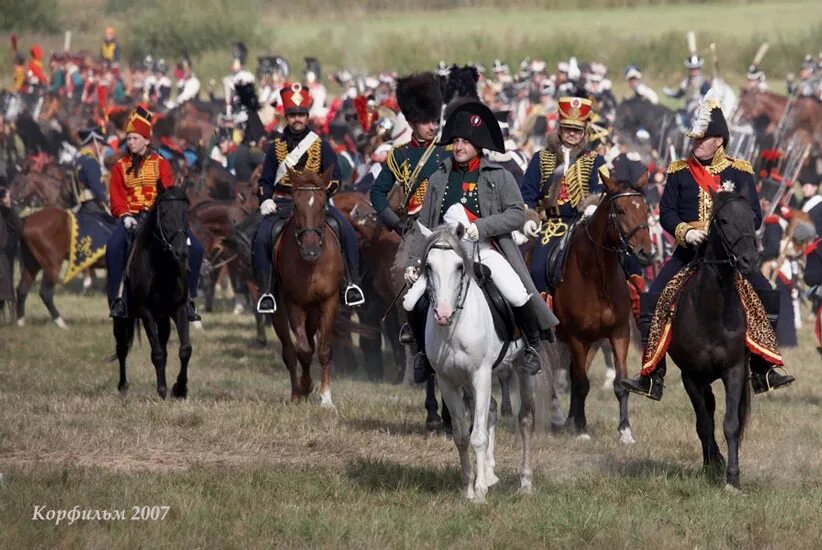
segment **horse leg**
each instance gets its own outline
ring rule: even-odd
[[[474,409],[473,422],[470,438],[470,443],[474,451],[476,462],[476,470],[474,487],[475,493],[475,501],[483,504],[488,490],[487,471],[487,454],[489,446],[489,412],[491,401],[491,393],[492,381],[490,365],[481,367],[474,374],[472,382],[473,388],[473,405]]]
[[[602,352],[606,367],[605,374],[605,380],[602,387],[604,389],[613,388],[614,381],[616,377],[616,373],[618,368],[618,364],[615,360],[615,352],[612,341],[601,340],[597,346]],[[591,358],[593,360],[593,354]]]
[[[528,376],[519,376],[520,403],[520,409],[518,417],[519,423],[520,433],[522,441],[522,452],[520,474],[520,487],[519,492],[523,494],[530,494],[533,490],[533,478],[530,461],[531,447],[531,439],[533,435],[535,423],[535,384],[534,377]]]
[[[683,385],[692,403],[696,417],[696,430],[702,444],[703,454],[703,466],[706,470],[713,465],[712,452],[712,443],[714,440],[714,430],[713,415],[706,400],[706,395],[704,387],[689,377],[683,375],[682,379]]]
[[[747,358],[743,358],[741,362],[729,369],[723,377],[726,394],[726,407],[723,428],[728,448],[727,479],[726,487],[738,490],[740,485],[739,478],[740,473],[738,458],[739,444],[742,438],[749,411],[750,399],[750,387],[747,381],[747,371],[746,364]]]
[[[499,480],[495,473],[496,462],[495,461],[495,428],[498,416],[497,411],[497,403],[492,394],[490,397],[490,404],[488,414],[488,443],[486,453],[486,481],[489,488],[497,484]]]
[[[309,342],[309,338],[306,329],[307,313],[297,306],[289,306],[287,310],[289,318],[289,323],[296,337],[295,345],[297,357],[301,366],[301,375],[299,385],[299,393],[302,398],[307,398],[311,393],[313,386],[310,371],[310,367],[313,354],[313,345]]]
[[[616,367],[616,375],[613,381],[613,389],[619,404],[620,416],[618,431],[620,435],[620,442],[624,444],[633,444],[636,442],[633,436],[629,420],[628,405],[629,392],[622,387],[621,380],[627,377],[627,356],[629,344],[629,334],[623,335],[613,336],[609,338],[610,346]]]
[[[151,349],[151,361],[155,368],[157,383],[157,391],[159,396],[165,400],[167,393],[167,386],[165,370],[166,365],[167,355],[163,341],[167,341],[169,328],[167,319],[165,329],[161,326],[161,321],[156,320],[151,314],[146,314],[142,319],[147,337],[149,341]],[[165,338],[162,338],[163,330],[165,330]]]
[[[134,329],[134,321],[131,319],[114,319],[113,329],[116,345],[116,353],[119,364],[119,375],[118,390],[121,395],[126,395],[129,387],[126,371],[126,360],[133,337]]]
[[[469,436],[465,418],[465,407],[460,390],[449,381],[440,378],[439,385],[445,403],[453,414],[453,440],[458,451],[462,469],[461,480],[461,489],[464,497],[469,500],[474,500],[474,475],[472,463],[468,452]]]
[[[258,346],[263,347],[267,346],[267,338],[265,330],[265,314],[260,313],[256,311],[256,308],[254,308],[254,315],[256,327],[256,337],[255,341]]]
[[[391,348],[395,371],[394,382],[401,383],[404,374],[406,357],[405,348],[399,341],[400,324],[398,314],[394,307],[385,320],[385,336]]]
[[[49,279],[48,275],[44,273],[40,288],[39,294],[51,317],[57,326],[63,329],[67,329],[67,326],[56,307],[54,301],[54,291],[55,285],[53,281]]]
[[[291,338],[287,319],[285,313],[279,308],[272,316],[272,324],[276,333],[281,343],[281,355],[283,362],[289,373],[291,385],[291,402],[301,400],[301,395],[297,373],[297,353]]]
[[[427,413],[425,424],[426,428],[429,432],[436,431],[442,428],[443,422],[438,411],[438,403],[436,393],[436,380],[434,376],[430,376],[426,381],[426,389],[425,406]]]
[[[714,394],[710,385],[706,385],[703,390],[703,395],[709,415],[710,421],[710,432],[711,436],[709,444],[708,454],[710,463],[716,465],[720,471],[725,468],[725,459],[722,454],[715,438],[715,417],[716,403]]]
[[[510,396],[510,383],[512,372],[510,365],[506,364],[498,367],[497,373],[497,377],[500,383],[501,391],[501,401],[500,414],[504,417],[508,417],[512,416],[512,408]]]
[[[188,366],[192,353],[192,347],[190,338],[188,317],[185,306],[178,308],[175,314],[175,322],[179,343],[178,355],[180,360],[180,370],[176,381],[172,388],[172,395],[176,398],[186,399],[187,395],[187,372]]]
[[[584,410],[585,402],[590,386],[586,371],[586,366],[588,350],[588,345],[571,337],[569,343],[572,361],[571,368],[571,397],[568,418],[566,423],[567,427],[575,429],[579,439],[586,440],[591,438],[587,433],[587,423]]]
[[[21,274],[21,278],[16,291],[16,316],[18,326],[25,326],[25,306],[27,297],[40,268],[36,263],[30,263],[26,261],[25,251],[23,257]]]
[[[321,367],[321,383],[320,388],[321,406],[325,408],[335,408],[332,401],[331,394],[332,347],[331,342],[333,336],[334,322],[338,303],[336,299],[332,298],[325,301],[320,312],[319,323],[319,334],[317,354]],[[313,335],[315,327],[311,326],[311,332]]]

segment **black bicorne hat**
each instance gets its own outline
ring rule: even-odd
[[[412,124],[439,121],[441,116],[443,101],[438,78],[432,72],[423,72],[410,75],[397,80],[396,96],[399,107],[408,122]]]
[[[93,141],[99,142],[101,143],[105,141],[105,132],[100,126],[94,126],[92,127],[78,130],[78,137],[80,141],[80,145],[84,146]]]
[[[718,93],[711,87],[702,99],[694,115],[691,128],[688,133],[688,138],[723,137],[723,145],[727,147],[729,142],[729,129],[720,104]]]
[[[471,142],[475,147],[487,149],[501,153],[505,152],[504,138],[498,122],[493,112],[484,104],[474,101],[470,101],[459,104],[451,113],[445,124],[440,144],[445,145],[451,144],[455,138],[462,138]]]

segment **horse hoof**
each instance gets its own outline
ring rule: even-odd
[[[533,495],[533,484],[529,481],[526,482],[522,481],[520,487],[517,491],[517,495]]]
[[[620,443],[628,445],[635,444],[636,441],[632,434],[632,430],[630,428],[626,428],[620,431]]]
[[[18,327],[25,327],[26,323],[26,321],[25,317],[22,317],[18,319],[16,323]]]
[[[201,331],[204,330],[203,327],[202,322],[200,321],[193,321],[191,324],[194,328]]]
[[[236,316],[242,315],[245,311],[245,307],[241,304],[236,304],[233,309],[232,314]]]
[[[64,330],[68,330],[68,327],[64,320],[60,317],[59,317],[55,319],[54,318],[54,323],[60,328]]]
[[[727,484],[724,487],[724,491],[727,493],[738,496],[744,495],[743,491],[737,487],[729,483],[725,483]]]
[[[157,391],[159,396],[164,400],[166,399],[167,395],[167,388],[165,387],[158,387]]]
[[[500,412],[501,416],[505,417],[509,417],[513,416],[513,411],[511,406],[505,406],[501,407]]]
[[[579,441],[591,441],[592,439],[590,435],[586,433],[581,433],[576,436],[576,440]]]
[[[265,348],[267,345],[267,340],[265,339],[255,339],[254,344],[255,347],[260,348]]]
[[[494,486],[495,485],[499,482],[499,479],[491,469],[490,471],[486,472],[486,479],[487,485],[489,488]]]
[[[121,395],[124,396],[128,394],[129,387],[128,383],[124,383],[126,384],[122,384],[118,385],[118,390]]]
[[[179,384],[175,383],[172,388],[172,394],[175,398],[182,399],[187,399],[187,387]]]

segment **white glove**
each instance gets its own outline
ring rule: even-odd
[[[475,223],[471,223],[465,230],[465,234],[470,240],[475,241],[479,241],[479,231]]]
[[[124,215],[122,218],[125,229],[130,230],[136,227],[137,225],[137,221],[133,216],[129,215]]]
[[[693,246],[697,246],[701,244],[705,241],[707,237],[707,233],[705,231],[697,229],[691,229],[686,232],[685,236],[685,240],[687,244]]]
[[[597,205],[591,204],[586,207],[583,213],[583,218],[585,219],[589,218],[593,215],[597,208]]]
[[[260,206],[260,210],[261,214],[265,216],[273,214],[277,211],[277,207],[275,202],[271,199],[266,199]]]
[[[416,267],[412,266],[408,266],[405,270],[404,277],[406,283],[410,286],[414,284],[418,280],[419,276],[419,271]]]
[[[526,236],[530,238],[534,238],[538,237],[541,229],[541,224],[535,220],[529,220],[525,222],[523,228],[523,232]]]

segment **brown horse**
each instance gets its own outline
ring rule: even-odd
[[[605,192],[594,214],[582,225],[578,227],[568,246],[563,279],[556,288],[553,296],[555,313],[560,322],[557,328],[558,337],[567,343],[571,357],[571,401],[566,427],[575,429],[580,438],[589,439],[585,414],[585,401],[590,386],[587,374],[587,359],[593,345],[602,339],[609,339],[616,364],[616,377],[613,385],[620,409],[619,433],[622,443],[634,443],[628,416],[628,393],[618,382],[627,376],[626,358],[630,340],[631,301],[625,275],[620,263],[620,257],[633,252],[643,265],[649,265],[654,256],[648,225],[648,209],[642,191],[648,177],[646,173],[636,184],[628,186],[600,174]]]
[[[23,218],[23,225],[21,255],[21,278],[17,288],[17,322],[19,326],[25,326],[25,304],[29,291],[39,272],[44,271],[39,294],[53,321],[62,328],[68,328],[54,304],[54,288],[59,281],[59,275],[63,262],[69,258],[69,238],[70,227],[69,213],[59,208],[47,207]]]
[[[10,186],[17,207],[29,206],[36,207],[40,206],[63,207],[70,207],[75,204],[76,200],[69,185],[65,185],[63,180],[52,174],[34,171],[29,162],[23,165],[23,170],[16,174]]]
[[[771,135],[775,133],[782,119],[786,114],[789,102],[788,97],[769,92],[746,91],[741,97],[734,117],[743,122],[748,122],[761,131],[761,135]],[[806,132],[812,136],[817,145],[822,144],[822,107],[816,99],[807,97],[801,97],[794,100],[791,106],[784,123],[785,135],[789,135],[798,130]]]
[[[391,275],[391,267],[400,242],[400,236],[385,228],[377,219],[376,213],[365,194],[351,191],[337,193],[334,198],[335,206],[347,217],[358,234],[363,272],[362,285],[369,299],[358,312],[358,317],[362,323],[373,329],[369,334],[361,333],[359,339],[360,347],[363,352],[369,377],[373,380],[382,380],[384,371],[382,348],[382,333],[383,315],[386,340],[390,344],[394,361],[395,383],[401,383],[404,377],[406,360],[405,347],[399,343],[400,322],[397,308],[393,307],[386,312],[395,297]]]
[[[331,176],[331,169],[322,174],[289,172],[289,176],[292,183],[293,211],[281,234],[281,239],[273,247],[272,260],[278,281],[278,309],[273,315],[274,328],[282,344],[282,358],[289,371],[292,389],[291,401],[306,399],[312,391],[310,368],[315,349],[322,369],[320,393],[322,407],[334,407],[331,398],[331,365],[332,355],[331,340],[336,312],[339,302],[339,288],[345,272],[339,240],[326,221],[327,190]],[[302,367],[301,377],[297,376],[297,359]],[[296,336],[296,342],[292,341],[289,326]]]

